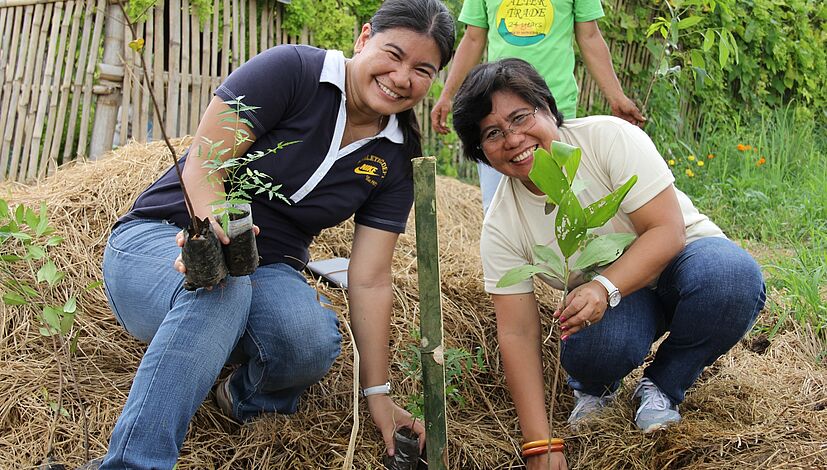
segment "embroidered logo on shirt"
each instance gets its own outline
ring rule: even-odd
[[[497,31],[506,43],[517,46],[527,46],[535,44],[543,40],[549,34],[554,18],[554,8],[549,0],[504,0],[497,11],[496,16]]]
[[[373,155],[368,155],[360,160],[354,169],[354,173],[365,176],[365,180],[373,186],[377,186],[382,179],[386,176],[388,168],[385,160],[380,157]]]

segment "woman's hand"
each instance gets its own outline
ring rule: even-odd
[[[560,322],[563,336],[571,335],[601,320],[608,306],[608,294],[605,288],[598,281],[592,281],[581,285],[572,290],[565,299],[565,308],[558,307],[553,316]]]
[[[549,453],[530,457],[526,461],[526,466],[527,470],[546,470],[550,469],[557,470],[567,470],[567,462],[563,452],[555,452],[548,454]]]
[[[230,240],[228,236],[226,235],[218,222],[211,218],[212,228],[216,236],[221,242],[223,244],[229,244]],[[174,262],[174,267],[179,273],[186,274],[186,268],[183,262],[181,253],[179,254]],[[186,240],[186,230],[180,230],[176,236],[176,242],[179,247],[183,247]],[[260,228],[254,224],[253,229],[254,234],[258,236],[260,232]]]
[[[395,452],[394,433],[399,427],[407,427],[413,430],[419,437],[420,452],[423,450],[425,442],[425,430],[423,422],[420,420],[414,421],[410,413],[397,405],[393,401],[388,395],[380,394],[367,396],[367,401],[369,410],[374,423],[382,434],[387,450],[388,455],[394,455]]]

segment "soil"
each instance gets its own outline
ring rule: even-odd
[[[187,268],[184,285],[185,290],[195,290],[201,287],[212,287],[216,285],[227,276],[228,272],[222,251],[221,244],[212,231],[208,221],[199,219],[201,231],[197,233],[191,224],[187,230],[188,237],[182,248],[182,260]]]
[[[249,230],[242,232],[231,237],[229,245],[223,245],[223,254],[226,265],[231,276],[243,276],[248,275],[254,272],[258,266],[259,260],[255,236],[251,227]],[[246,217],[248,214],[238,216],[239,219]],[[231,223],[235,217],[231,216]]]

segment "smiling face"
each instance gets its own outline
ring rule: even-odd
[[[491,95],[492,111],[482,119],[479,124],[483,152],[493,168],[506,175],[520,179],[533,192],[541,194],[528,176],[534,161],[533,151],[539,147],[549,150],[552,141],[560,139],[554,116],[545,108],[538,108],[534,117],[535,123],[523,131],[515,130],[520,126],[513,126],[535,111],[535,107],[514,93],[503,91],[497,91]],[[504,135],[494,142],[486,142],[486,136],[503,131]]]
[[[354,48],[356,53],[349,65],[347,89],[349,103],[359,113],[367,116],[395,114],[411,108],[425,97],[438,70],[440,62],[440,53],[436,42],[429,36],[401,28],[388,29],[371,36],[370,24],[365,24]]]

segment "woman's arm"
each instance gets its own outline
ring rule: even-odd
[[[517,413],[525,442],[545,439],[558,436],[549,436],[549,426],[545,403],[544,382],[541,351],[542,334],[536,297],[532,292],[527,294],[492,295],[496,314],[498,342],[508,385]],[[530,457],[527,462],[530,468],[558,469],[565,468],[566,463],[563,454],[555,453],[550,456],[553,464],[549,467],[546,456]]]
[[[389,376],[389,346],[390,324],[393,299],[391,269],[393,253],[398,234],[356,224],[348,273],[348,290],[352,328],[360,358],[360,385],[364,388],[385,384]],[[397,426],[410,426],[422,437],[425,431],[422,422],[413,423],[409,413],[395,404],[388,395],[377,394],[366,397],[373,421],[380,430],[390,455],[394,452],[393,434]],[[424,445],[424,439],[420,438],[420,445]]]
[[[620,291],[624,297],[647,285],[657,277],[668,264],[685,247],[685,223],[675,191],[674,186],[670,185],[651,200],[633,212],[628,214],[639,236],[624,254],[603,271],[602,275],[609,279]],[[607,307],[608,292],[598,281],[591,281],[576,288],[566,297],[566,309],[555,312],[555,317],[566,318],[561,324],[564,335],[573,334],[580,330],[585,320],[595,322],[601,319]]]
[[[233,116],[220,114],[232,109],[220,98],[214,95],[202,117],[192,143],[182,172],[182,176],[192,203],[196,217],[213,219],[211,203],[224,198],[220,193],[224,191],[223,184],[211,184],[207,177],[209,170],[203,167],[203,163],[211,158],[209,154],[211,143],[224,142],[212,151],[231,149],[220,158],[224,160],[245,154],[253,142],[251,141],[242,142],[235,146],[234,152],[235,135],[234,131],[224,127],[236,128],[247,132],[250,137],[254,136],[251,129],[243,123],[222,122],[222,119]],[[224,244],[230,242],[218,225],[214,223],[214,228]],[[215,176],[223,178],[223,173]]]

